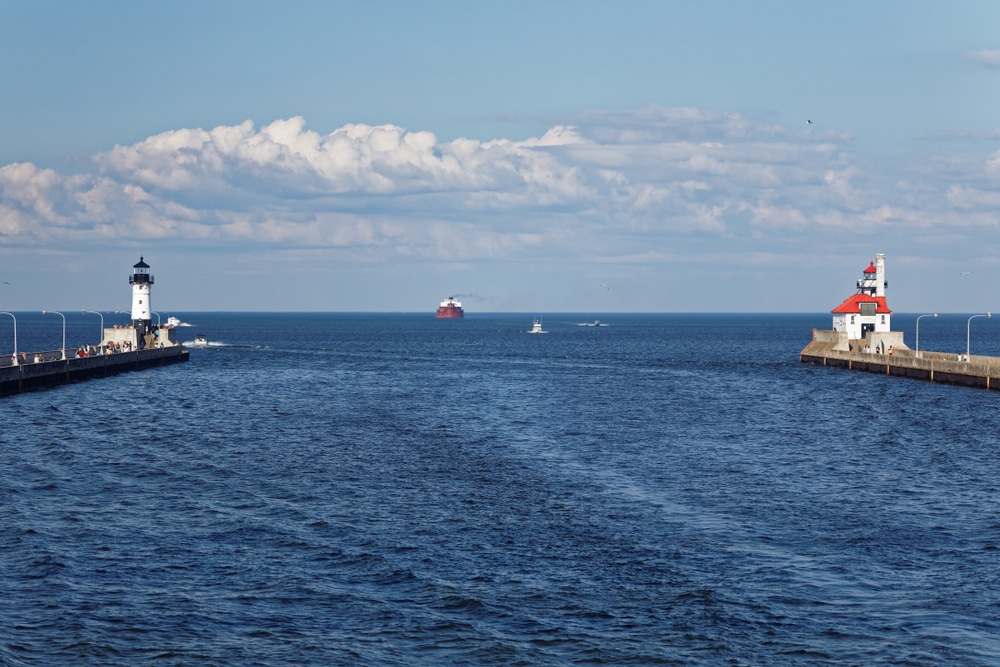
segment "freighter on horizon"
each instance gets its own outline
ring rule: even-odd
[[[464,317],[464,312],[460,302],[456,301],[454,297],[448,297],[448,299],[441,302],[436,314],[437,318],[441,318],[456,319]]]

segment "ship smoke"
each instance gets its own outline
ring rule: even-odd
[[[485,297],[483,297],[475,293],[469,293],[467,294],[456,294],[452,297],[458,299],[463,299],[477,301],[484,301],[489,300]]]

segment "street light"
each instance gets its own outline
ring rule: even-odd
[[[915,358],[920,358],[919,345],[919,322],[921,318],[929,316],[938,317],[937,312],[932,314],[928,314],[922,315],[917,317],[916,322],[916,343]]]
[[[63,361],[66,359],[66,355],[65,351],[66,345],[65,341],[66,327],[66,320],[65,315],[60,312],[56,311],[47,311],[43,310],[42,313],[44,315],[49,313],[56,314],[61,316],[63,320],[62,341],[61,357]]]
[[[155,311],[151,311],[151,313],[156,315],[157,317],[157,328],[161,327],[160,326],[160,317],[159,313]]]
[[[982,317],[991,318],[991,313],[987,312],[986,314],[974,315],[969,318],[967,325],[967,350],[965,362],[969,362],[970,344],[971,320],[977,317]]]
[[[103,314],[98,311],[89,311],[93,314],[98,314],[101,319],[101,331],[100,342],[99,346],[100,352],[103,356],[104,348],[103,342],[104,338],[104,325]],[[82,314],[86,314],[89,312],[83,309]]]
[[[14,327],[13,331],[14,341],[14,348],[12,358],[12,366],[18,366],[17,349],[17,342],[16,321],[16,317],[12,313],[4,311],[0,311],[0,314],[8,315],[12,317],[14,321]]]

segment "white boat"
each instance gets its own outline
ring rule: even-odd
[[[167,319],[166,324],[167,328],[174,328],[180,326],[185,326],[183,322],[177,317],[172,316]]]
[[[208,341],[206,336],[199,334],[194,337],[193,345],[197,347],[204,347],[208,346]]]
[[[528,331],[528,333],[535,334],[544,334],[549,332],[542,330],[542,321],[538,318],[534,318],[532,329]]]
[[[595,327],[608,326],[605,324],[601,324],[600,320],[596,320],[592,323],[583,323],[579,324],[579,326],[590,327]]]

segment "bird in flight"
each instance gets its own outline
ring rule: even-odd
[[[968,271],[966,272],[962,272],[962,275],[970,275],[974,273],[974,271]]]
[[[809,125],[813,124],[813,121],[811,119],[807,119],[806,123]]]
[[[606,284],[601,284],[601,287],[603,287],[608,290],[610,290],[610,287]]]

